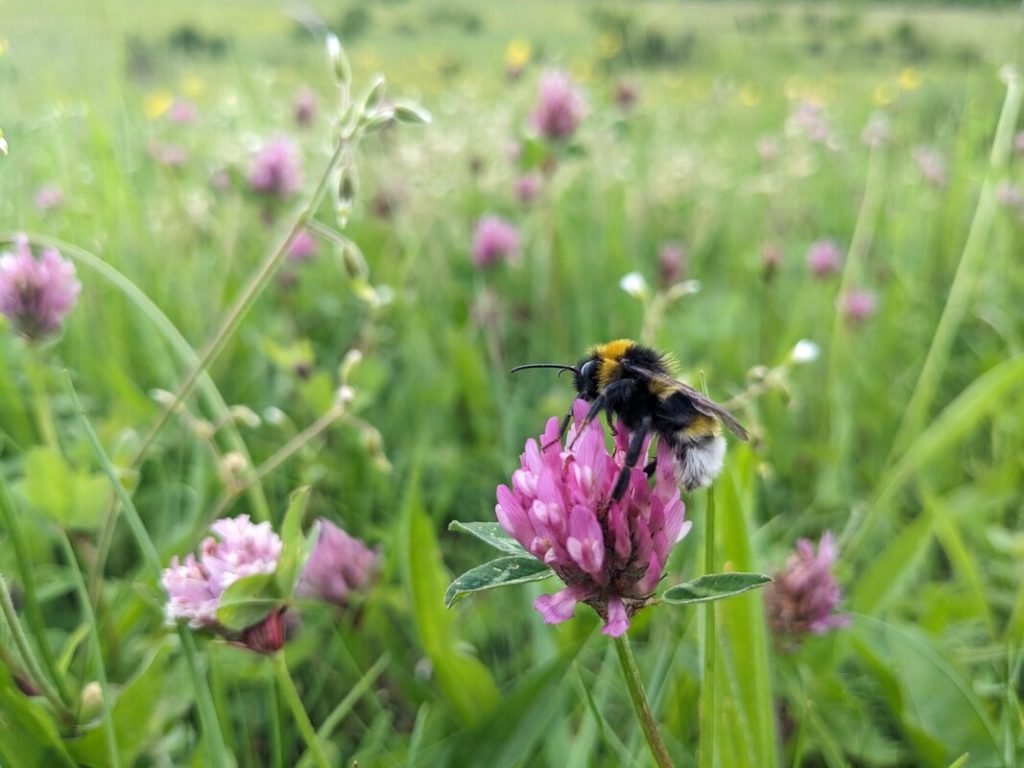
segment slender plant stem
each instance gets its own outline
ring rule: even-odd
[[[177,629],[192,679],[195,698],[211,768],[228,768],[230,761],[207,680],[200,668],[194,639],[189,629],[184,624],[179,622]]]
[[[615,639],[614,643],[620,664],[634,709],[655,762],[661,768],[674,768],[674,765],[662,740],[645,694],[638,666],[629,644],[627,636],[623,634]]]
[[[75,587],[93,647],[96,673],[102,694],[102,710],[103,714],[102,725],[109,757],[109,764],[114,768],[121,768],[120,755],[112,710],[113,704],[102,653],[102,646],[96,619],[84,579],[71,543],[65,531],[61,530],[59,538],[72,575]]]
[[[155,579],[160,579],[162,568],[157,550],[130,496],[118,477],[112,463],[85,414],[78,397],[69,374],[65,371],[65,387],[86,437],[123,508],[127,523],[136,540],[147,566]]]
[[[193,367],[138,448],[132,463],[139,465],[180,403],[189,396],[209,366],[231,338],[243,320],[262,293],[285,258],[290,244],[305,227],[319,206],[328,189],[330,181],[345,154],[349,151],[351,137],[340,141],[307,205],[297,216],[288,233],[262,263],[229,309],[217,331],[200,354]]]
[[[24,664],[27,672],[32,678],[38,689],[60,715],[65,722],[74,722],[74,716],[62,701],[52,683],[43,673],[37,661],[19,620],[5,579],[0,574],[0,612],[8,625],[10,632]]]
[[[39,352],[34,346],[29,349],[29,359],[27,368],[28,376],[32,391],[34,408],[36,416],[37,426],[45,444],[51,449],[60,452],[60,447],[52,410],[50,406],[45,380],[46,370],[39,357]]]
[[[289,672],[283,651],[279,651],[271,655],[272,662],[279,686],[308,747],[315,763],[320,768],[331,768],[331,763],[314,729]]]
[[[25,612],[29,627],[35,637],[41,660],[62,701],[70,707],[71,698],[63,674],[59,673],[53,655],[46,637],[46,627],[35,585],[35,581],[31,562],[25,542],[15,506],[1,472],[0,474],[0,517],[11,541],[24,595]]]
[[[716,646],[715,601],[704,604],[703,661],[703,670],[700,699],[699,768],[713,768],[715,752],[716,668]],[[715,495],[713,486],[707,490],[707,503],[705,515],[704,554],[704,572],[710,574],[715,572]]]

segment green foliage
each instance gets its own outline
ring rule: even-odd
[[[225,595],[220,620],[239,631],[286,604],[289,667],[313,728],[338,766],[644,766],[643,742],[610,647],[589,607],[561,626],[547,627],[531,605],[548,573],[494,522],[494,486],[509,482],[524,443],[573,398],[566,376],[506,374],[516,363],[576,360],[589,343],[643,333],[680,360],[679,376],[729,403],[753,438],[730,446],[716,490],[716,575],[699,567],[705,496],[686,495],[691,531],[667,563],[665,603],[731,599],[697,606],[652,605],[633,616],[629,639],[670,755],[679,766],[696,765],[704,668],[699,617],[710,606],[716,632],[714,740],[719,766],[1019,766],[1024,749],[1020,701],[1024,632],[1024,476],[1022,208],[1000,184],[1024,185],[1016,112],[995,72],[1020,54],[1016,3],[795,4],[562,2],[310,4],[296,13],[242,0],[86,4],[71,0],[6,0],[0,50],[3,153],[0,157],[0,238],[23,230],[73,261],[84,292],[61,335],[33,349],[0,318],[0,572],[11,586],[25,649],[0,621],[0,765],[109,766],[112,736],[121,765],[310,766],[313,758],[264,656],[183,627],[165,628],[159,568],[199,546],[214,516],[243,514],[272,522],[284,545],[277,573],[237,581]],[[317,206],[317,255],[282,267],[151,443],[146,436],[197,363],[264,256],[285,238],[301,202],[263,199],[246,187],[253,150],[278,133],[297,141],[309,195],[338,133],[339,87],[363,94],[378,69],[388,76],[373,134],[355,150],[340,198]],[[758,585],[784,566],[798,537],[814,538],[835,531],[848,629],[795,641],[773,638]],[[381,550],[374,582],[343,608],[289,600],[324,516]],[[563,144],[538,139],[529,125],[542,69],[565,66],[585,91],[589,110],[578,133]],[[477,270],[469,259],[473,227],[483,213],[499,213],[521,229],[520,261]],[[700,280],[701,289],[652,306],[668,285],[658,249],[669,241],[686,246],[678,280]],[[805,265],[809,243],[828,236],[844,251],[843,274],[816,280]],[[877,299],[874,315],[853,323],[840,310],[848,288],[868,288]],[[871,151],[858,137],[875,111],[889,117],[890,141]],[[926,146],[945,159],[945,183],[926,183],[915,157]],[[307,85],[319,100],[310,126],[293,123],[293,97]],[[800,107],[820,108],[829,136],[818,142],[802,131]],[[348,60],[324,61],[322,31],[338,28]],[[623,293],[618,280],[637,270],[651,292],[643,303]],[[822,359],[797,366],[789,352],[804,337],[819,344]],[[63,205],[37,209],[33,194],[50,183],[63,190]],[[514,186],[525,173],[541,182],[534,202],[519,202]],[[395,126],[427,117],[397,95],[415,95],[434,118],[429,127]],[[174,100],[196,106],[191,124],[167,118]],[[94,697],[100,668],[107,676],[107,715]],[[184,151],[180,166],[160,161],[167,146]],[[339,371],[353,348],[363,359]]]
[[[677,605],[685,605],[719,600],[737,595],[763,586],[771,582],[771,578],[763,574],[730,572],[724,573],[706,574],[688,582],[671,587],[663,593],[662,598],[666,603]]]

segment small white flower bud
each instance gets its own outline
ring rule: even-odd
[[[81,701],[80,722],[88,722],[99,715],[102,710],[103,704],[103,695],[102,688],[98,681],[91,681],[84,686],[81,691]]]
[[[800,339],[790,353],[790,361],[795,364],[805,364],[816,361],[820,354],[820,348],[815,342],[805,339]]]
[[[363,353],[358,349],[350,349],[344,357],[339,369],[339,378],[342,383],[347,382],[353,370],[363,359]]]
[[[356,395],[356,390],[352,387],[346,384],[338,388],[335,393],[335,404],[339,406],[343,407],[354,400]]]
[[[619,284],[621,289],[634,298],[642,301],[647,297],[648,291],[648,286],[646,280],[642,274],[638,272],[631,272],[621,278]]]
[[[238,423],[249,428],[256,428],[260,426],[262,422],[259,416],[251,409],[243,405],[235,405],[230,408],[231,418]]]
[[[154,389],[149,392],[151,398],[157,403],[165,407],[169,407],[174,402],[175,398],[174,394],[166,390],[160,389]]]
[[[203,439],[212,439],[216,432],[216,429],[212,423],[204,419],[197,419],[191,424],[196,435]]]
[[[342,85],[349,86],[352,78],[351,67],[346,54],[338,37],[332,33],[328,33],[326,41],[328,57],[331,63],[334,75],[337,81]]]
[[[248,467],[248,464],[244,456],[238,452],[229,452],[224,455],[221,460],[219,466],[219,471],[222,481],[228,485],[233,485],[239,482]]]
[[[287,420],[287,416],[281,409],[274,406],[270,406],[265,408],[262,415],[262,419],[273,426],[280,426]]]

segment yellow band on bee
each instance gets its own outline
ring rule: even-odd
[[[629,339],[619,339],[593,347],[592,354],[596,354],[601,363],[598,372],[598,388],[603,389],[615,379],[620,366],[619,361],[629,348],[636,343]]]

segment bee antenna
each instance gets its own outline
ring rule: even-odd
[[[559,376],[566,371],[578,372],[575,367],[558,364],[545,364],[528,364],[517,366],[511,369],[509,373],[515,373],[515,372],[527,369],[543,368],[558,369],[559,371]]]

